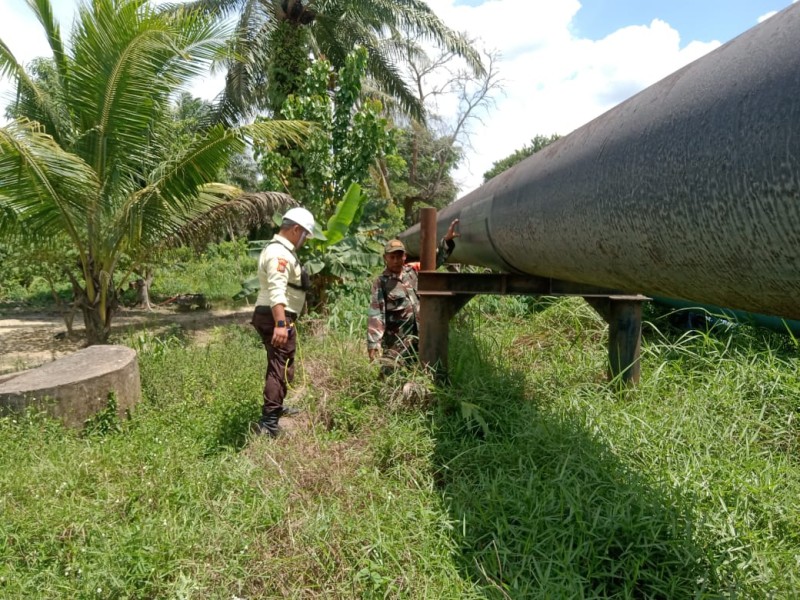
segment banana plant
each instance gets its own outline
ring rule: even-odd
[[[369,277],[374,267],[380,265],[382,260],[382,245],[370,238],[368,230],[358,229],[357,225],[361,218],[367,197],[358,183],[351,183],[326,225],[326,230],[317,230],[300,251],[302,263],[312,277],[312,286],[310,304],[318,309],[324,306],[327,296],[327,290],[331,286],[352,282],[362,277]],[[243,289],[233,298],[240,299],[251,296],[258,292],[259,286],[257,275],[241,283]],[[251,241],[250,252],[251,256],[258,256],[268,240]],[[275,221],[278,226],[282,218],[276,216]]]

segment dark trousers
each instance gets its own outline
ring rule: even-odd
[[[289,337],[287,343],[281,348],[272,347],[272,337],[275,324],[272,314],[257,309],[252,318],[251,323],[259,334],[267,351],[267,367],[263,392],[262,416],[281,408],[287,393],[287,385],[293,381],[294,375],[294,362],[296,347],[296,332],[292,326],[289,330]],[[287,315],[287,321],[292,321]]]

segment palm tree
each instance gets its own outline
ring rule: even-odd
[[[80,8],[69,47],[65,46],[49,0],[28,0],[47,36],[52,53],[50,61],[38,61],[27,71],[0,39],[0,75],[16,79],[18,102],[8,111],[14,119],[0,130],[0,235],[23,237],[63,248],[76,301],[83,314],[89,344],[106,341],[117,300],[115,273],[184,231],[206,215],[216,220],[225,212],[227,201],[240,193],[236,187],[212,183],[230,155],[242,151],[251,136],[270,146],[288,137],[296,141],[304,132],[303,124],[288,122],[262,122],[237,129],[216,125],[207,127],[182,144],[176,144],[162,125],[173,97],[197,74],[202,74],[227,46],[226,28],[198,11],[158,11],[145,0],[96,0]],[[276,200],[262,197],[251,200],[255,204]],[[229,204],[232,210],[239,210],[241,202]]]
[[[484,69],[479,55],[465,37],[451,30],[437,17],[423,0],[195,0],[188,5],[225,17],[238,13],[238,22],[235,41],[236,60],[229,61],[223,105],[228,119],[240,118],[252,109],[268,109],[278,116],[286,95],[297,91],[311,57],[326,58],[336,70],[341,68],[348,53],[356,46],[364,46],[368,52],[367,74],[381,91],[396,99],[406,112],[418,118],[422,117],[423,109],[416,95],[410,90],[396,65],[407,59],[409,49],[405,39],[409,35],[433,43],[465,59],[476,74],[482,74]]]

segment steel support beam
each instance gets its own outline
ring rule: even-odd
[[[436,258],[436,209],[423,209],[421,225],[422,252],[421,265],[429,267],[419,272],[420,318],[420,361],[440,382],[447,379],[449,333],[449,321],[476,294],[512,295],[580,295],[603,317],[609,326],[609,378],[625,386],[638,384],[640,376],[640,362],[642,302],[650,299],[639,295],[623,295],[611,289],[543,277],[507,274],[468,274],[434,271]]]
[[[452,318],[473,296],[472,294],[457,294],[437,292],[428,292],[420,291],[420,360],[423,366],[431,372],[437,381],[442,382],[447,381],[449,332],[449,323]]]
[[[608,324],[609,328],[608,338],[609,378],[624,387],[638,384],[640,379],[640,357],[642,326],[642,303],[650,299],[643,296],[610,296],[605,298],[595,297],[585,297],[586,300]]]

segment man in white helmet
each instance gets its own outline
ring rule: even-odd
[[[274,438],[281,432],[278,426],[279,417],[291,414],[283,405],[289,383],[293,380],[296,339],[294,324],[304,307],[306,294],[310,286],[309,279],[298,258],[296,252],[313,233],[315,222],[313,215],[305,208],[296,207],[290,209],[284,214],[280,230],[264,248],[259,256],[258,269],[260,289],[251,323],[260,335],[268,356],[263,396],[262,413],[256,431]]]

